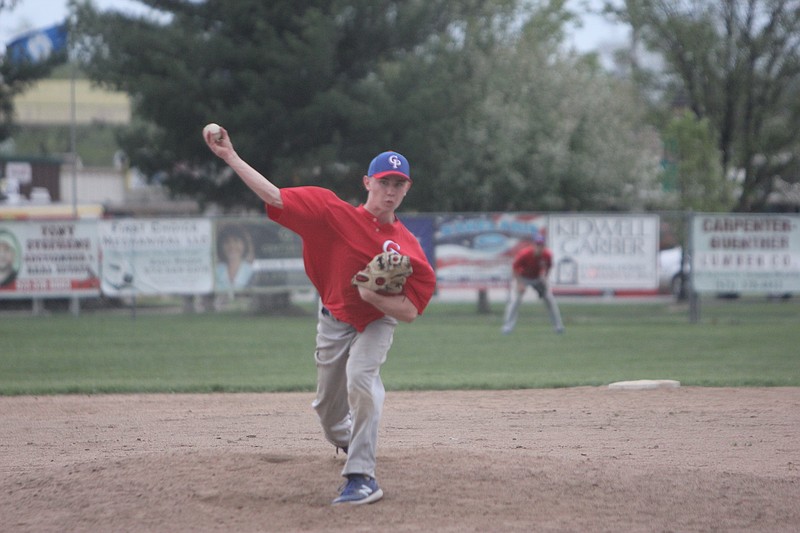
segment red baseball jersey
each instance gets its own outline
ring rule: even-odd
[[[370,323],[384,316],[382,312],[360,298],[357,288],[350,283],[353,275],[364,268],[375,255],[384,251],[395,251],[410,258],[413,270],[405,285],[403,295],[409,299],[421,314],[431,299],[435,286],[435,275],[416,237],[397,219],[392,223],[382,224],[362,206],[355,207],[339,198],[330,190],[318,187],[281,188],[282,208],[267,205],[267,214],[273,220],[298,234],[303,242],[303,256],[306,273],[320,295],[324,306],[339,320],[352,325],[360,332]]]
[[[552,252],[547,248],[543,248],[539,254],[534,246],[527,246],[518,252],[512,264],[512,268],[515,274],[528,278],[536,278],[546,275],[552,267]]]

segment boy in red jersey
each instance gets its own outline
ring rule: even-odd
[[[557,333],[563,333],[564,329],[558,305],[552,293],[547,279],[552,266],[552,251],[546,247],[544,237],[538,233],[534,238],[534,245],[525,247],[518,252],[513,262],[512,267],[513,276],[511,293],[504,314],[503,334],[509,334],[514,328],[518,318],[519,306],[526,290],[529,285],[535,289],[539,296],[546,304],[552,325]]]
[[[423,313],[434,292],[435,275],[417,239],[394,215],[412,184],[408,162],[400,153],[389,151],[375,156],[362,180],[367,193],[366,203],[356,207],[340,199],[331,191],[318,187],[279,188],[239,157],[234,149],[227,131],[222,127],[220,139],[204,133],[206,144],[265,202],[268,217],[302,237],[305,270],[320,296],[316,342],[317,394],[313,403],[327,440],[348,454],[342,473],[347,479],[334,503],[364,504],[379,500],[383,494],[375,478],[377,438],[385,393],[379,370],[387,357],[398,321],[410,323]],[[354,286],[350,280],[380,252],[395,252],[409,257],[413,270],[401,294],[388,294]]]

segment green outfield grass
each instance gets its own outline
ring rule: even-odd
[[[717,386],[800,386],[800,301],[796,298],[780,302],[754,298],[731,301],[712,299],[702,301],[700,323],[690,324],[687,306],[664,302],[603,303],[561,302],[567,333],[556,336],[548,326],[544,305],[533,303],[523,306],[517,331],[507,337],[500,334],[502,306],[494,305],[488,314],[477,314],[475,304],[435,304],[412,325],[402,324],[395,333],[395,343],[382,374],[388,390],[545,388],[588,385],[598,386],[621,380],[646,379],[677,379],[684,385]],[[84,313],[77,317],[64,313],[35,317],[8,314],[0,318],[0,394],[262,391],[312,391],[316,382],[313,358],[315,321],[310,305],[307,316],[292,317],[255,316],[244,313],[179,314],[143,310],[105,315]]]

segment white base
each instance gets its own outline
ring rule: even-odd
[[[665,380],[645,380],[623,381],[612,383],[608,385],[608,389],[619,390],[641,390],[648,389],[671,388],[676,388],[680,387],[680,382],[675,380]]]

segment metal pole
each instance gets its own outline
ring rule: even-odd
[[[698,294],[695,289],[693,280],[695,274],[693,264],[686,279],[688,283],[689,299],[689,317],[690,323],[695,324],[700,321],[700,299]],[[685,255],[687,247],[690,259],[690,264],[694,262],[694,248],[693,229],[695,214],[691,210],[687,215],[686,241],[687,245],[683,251]]]
[[[76,220],[78,217],[77,184],[77,160],[76,137],[76,72],[77,68],[74,60],[69,56],[71,46],[68,50],[68,59],[71,65],[70,102],[71,107],[70,114],[70,146],[72,170],[72,204],[73,216]],[[71,35],[68,40],[71,41]]]
[[[70,145],[71,159],[72,181],[72,213],[75,220],[79,219],[77,193],[77,159],[76,136],[76,82],[77,68],[76,61],[71,57],[72,45],[72,34],[71,25],[68,26],[67,47],[67,59],[70,64],[71,77],[70,88]],[[78,316],[80,312],[80,298],[74,294],[71,299],[70,306],[71,311],[74,316]]]

